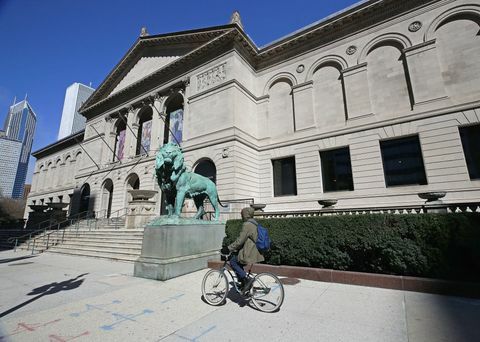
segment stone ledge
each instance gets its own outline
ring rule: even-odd
[[[308,280],[365,286],[427,293],[475,298],[480,298],[480,283],[472,283],[448,281],[444,280],[415,277],[389,275],[346,271],[340,271],[325,269],[303,267],[287,266],[275,266],[263,264],[255,264],[252,269],[253,273],[266,272],[270,272],[280,276],[292,278],[299,278]],[[214,260],[208,260],[208,268],[219,269],[223,264],[223,262]]]

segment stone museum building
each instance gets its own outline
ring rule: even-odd
[[[186,164],[194,171],[209,177],[217,184],[220,198],[228,206],[222,212],[234,211],[235,203],[242,206],[252,202],[266,204],[265,212],[278,212],[321,209],[318,199],[336,199],[336,208],[362,208],[419,205],[425,202],[418,193],[445,191],[444,203],[480,202],[480,0],[366,0],[259,48],[248,36],[236,11],[229,24],[172,33],[150,34],[145,29],[120,61],[79,110],[86,119],[85,130],[64,138],[33,153],[36,163],[28,204],[66,202],[71,214],[89,210],[108,216],[126,207],[130,198],[129,189],[159,190],[154,175],[155,153],[164,142],[177,141],[184,151]],[[155,196],[157,214],[161,209],[161,192]]]

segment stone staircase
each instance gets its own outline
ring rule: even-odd
[[[123,218],[118,219],[104,220],[83,220],[69,227],[64,230],[54,231],[47,237],[37,238],[35,242],[34,253],[46,251],[52,253],[92,257],[114,260],[133,262],[140,256],[143,236],[143,229],[124,229],[125,222]],[[28,245],[32,251],[33,241],[27,242],[18,247],[26,250]]]

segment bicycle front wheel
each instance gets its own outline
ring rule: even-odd
[[[257,309],[264,312],[273,312],[279,309],[283,302],[284,298],[284,290],[283,285],[278,277],[273,274],[269,273],[261,273],[256,275],[250,293],[251,298],[252,302]]]
[[[226,277],[224,273],[218,270],[209,270],[205,275],[202,282],[202,293],[205,300],[208,304],[216,306],[222,304],[225,300],[228,293],[228,282]]]

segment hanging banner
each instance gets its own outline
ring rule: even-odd
[[[124,154],[125,139],[126,135],[126,130],[123,130],[118,133],[116,153],[118,160],[123,160]]]
[[[151,120],[144,122],[142,125],[142,129],[141,144],[143,147],[140,152],[141,154],[146,153],[150,150],[151,140],[151,139],[152,120]]]
[[[178,110],[171,112],[170,115],[169,125],[170,129],[169,138],[169,142],[173,142],[179,144],[182,142],[183,128],[183,109],[178,109]]]

